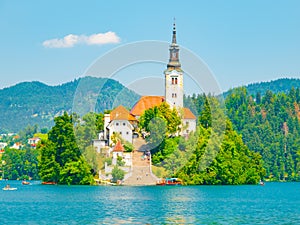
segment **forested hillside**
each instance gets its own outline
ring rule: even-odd
[[[262,154],[264,168],[266,169],[266,178],[272,180],[287,180],[291,181],[300,179],[300,92],[299,85],[297,89],[293,87],[288,91],[275,93],[269,90],[262,96],[259,92],[251,96],[246,87],[233,89],[230,94],[226,97],[225,102],[227,110],[227,115],[231,121],[235,130],[242,135],[242,139],[249,149]],[[205,96],[201,95],[185,98],[186,104],[194,106],[194,110],[201,112],[205,101]]]
[[[284,92],[285,93],[289,92],[289,90],[293,87],[300,87],[300,79],[288,78],[280,78],[282,79],[273,80],[275,81],[262,82],[250,84],[245,86],[249,95],[257,95],[255,94],[259,92],[262,95],[260,96],[264,96],[268,90],[273,92],[274,93]],[[224,95],[225,97],[229,95],[234,89],[232,89],[224,93]]]
[[[33,125],[37,124],[40,128],[53,126],[53,118],[56,116],[61,115],[64,111],[71,112],[73,105],[74,95],[80,82],[81,86],[88,87],[86,92],[81,94],[81,102],[85,102],[80,107],[87,107],[86,103],[88,103],[93,98],[97,98],[96,105],[91,105],[95,108],[90,108],[87,110],[95,110],[97,112],[102,112],[106,109],[110,109],[115,105],[122,104],[127,107],[130,107],[138,100],[139,96],[135,93],[128,89],[118,82],[114,80],[101,78],[85,77],[57,86],[49,86],[39,82],[24,82],[11,87],[0,90],[0,132],[17,132],[23,129],[28,125]]]

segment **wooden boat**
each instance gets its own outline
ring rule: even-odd
[[[173,186],[182,185],[182,183],[180,179],[178,178],[165,178],[167,179],[162,179],[157,182],[156,185],[163,186]]]
[[[52,181],[48,182],[42,182],[43,185],[56,185],[58,183],[54,182],[50,182]]]
[[[30,182],[29,182],[25,180],[23,182],[22,180],[22,185],[30,185]]]

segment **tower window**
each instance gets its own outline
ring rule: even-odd
[[[178,78],[176,77],[174,78],[173,76],[172,78],[171,82],[172,80],[172,85],[177,85],[178,83]]]

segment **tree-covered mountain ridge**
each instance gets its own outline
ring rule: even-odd
[[[60,85],[50,86],[37,81],[27,82],[23,82],[10,87],[6,88],[0,90],[0,132],[17,132],[29,125],[37,125],[41,128],[45,127],[49,128],[53,126],[53,120],[55,116],[62,115],[63,111],[73,112],[74,100],[78,102],[76,110],[84,112],[94,110],[97,112],[102,112],[119,104],[123,105],[130,108],[141,97],[133,91],[125,87],[117,81],[105,78],[87,77],[83,77]],[[75,95],[77,99],[74,99]]]
[[[289,92],[292,87],[296,88],[300,86],[300,79],[296,78],[280,78],[275,80],[269,81],[259,82],[253,83],[246,85],[242,85],[247,89],[247,93],[250,95],[256,95],[256,93],[260,93],[260,95],[264,96],[268,90],[274,93],[284,92],[285,93]],[[232,93],[235,88],[233,88],[223,93],[223,96],[226,97]]]
[[[23,129],[28,125],[37,125],[41,128],[45,127],[50,128],[53,124],[53,118],[61,114],[65,111],[72,112],[74,98],[78,85],[85,88],[89,93],[81,99],[82,108],[86,108],[88,104],[91,100],[90,96],[97,97],[97,103],[95,107],[91,102],[88,110],[95,110],[97,112],[102,112],[106,109],[110,109],[119,104],[121,104],[129,108],[138,100],[139,96],[133,91],[128,89],[118,82],[111,79],[91,77],[84,77],[62,84],[54,86],[50,86],[37,81],[27,82],[23,82],[10,87],[6,88],[0,90],[0,132],[17,132]],[[254,95],[258,92],[263,96],[268,89],[274,93],[287,92],[293,87],[300,87],[300,79],[293,78],[282,78],[277,80],[266,82],[255,83],[245,86],[249,95]],[[228,96],[234,89],[224,92],[224,96]]]

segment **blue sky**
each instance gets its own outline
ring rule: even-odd
[[[247,1],[232,0],[224,1],[219,0],[205,1],[127,1],[61,1],[56,0],[46,1],[28,1],[0,0],[0,58],[1,62],[0,73],[0,89],[20,82],[36,80],[50,85],[54,85],[70,81],[82,76],[91,63],[100,56],[112,49],[125,44],[138,41],[149,40],[171,41],[171,36],[173,17],[176,17],[178,43],[198,55],[208,66],[214,74],[222,90],[254,82],[273,80],[282,77],[289,77],[300,78],[300,1],[261,1],[257,0]]]

